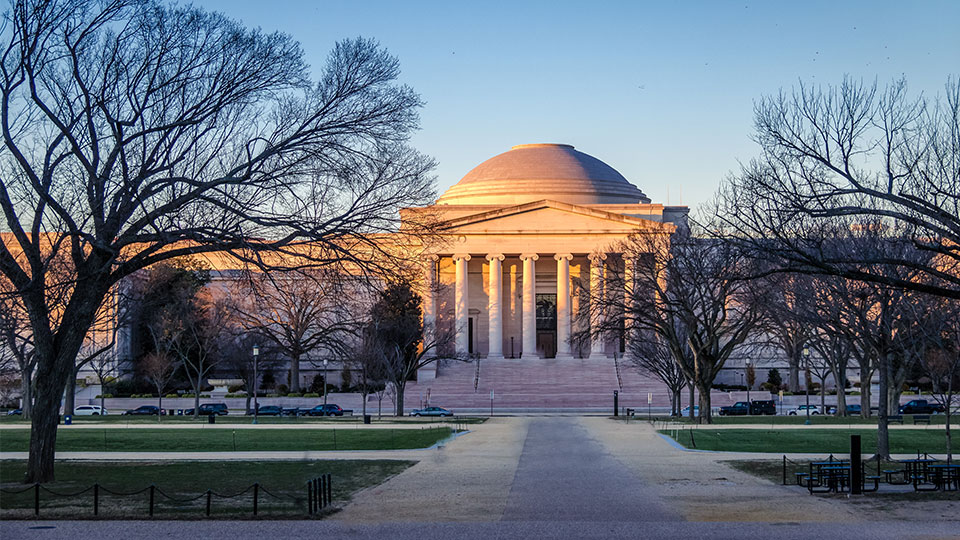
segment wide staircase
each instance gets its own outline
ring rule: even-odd
[[[622,360],[564,360],[548,359],[528,360],[512,359],[492,360],[482,359],[477,362],[444,361],[438,366],[436,378],[407,383],[404,402],[409,408],[428,403],[449,408],[470,409],[488,409],[491,404],[491,390],[494,394],[494,407],[498,409],[541,409],[612,410],[613,392],[618,390],[620,406],[646,411],[649,394],[652,398],[651,408],[662,410],[670,408],[670,395],[665,385],[657,379],[642,374]],[[714,407],[728,405],[745,398],[738,393],[713,392],[711,397]],[[682,405],[687,406],[687,391],[682,392]]]

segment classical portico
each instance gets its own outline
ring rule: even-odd
[[[604,277],[611,271],[630,273],[632,263],[617,252],[617,244],[634,234],[669,234],[685,223],[687,208],[654,204],[635,186],[607,164],[564,144],[520,145],[477,166],[430,207],[405,209],[404,215],[427,211],[443,220],[441,241],[425,247],[423,284],[425,336],[428,343],[443,332],[454,332],[457,355],[522,360],[541,358],[562,360],[607,358],[624,351],[624,336],[607,336],[574,343],[570,338],[616,313],[590,313],[589,297],[603,292]]]

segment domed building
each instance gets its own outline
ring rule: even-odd
[[[455,353],[493,360],[606,359],[624,350],[624,344],[596,339],[591,343],[573,343],[571,339],[583,299],[579,289],[588,291],[602,282],[605,272],[625,263],[617,253],[608,252],[615,244],[640,231],[668,234],[686,225],[687,207],[654,204],[640,189],[603,161],[565,144],[523,144],[491,158],[478,165],[428,207],[405,209],[403,215],[413,219],[418,212],[428,212],[441,222],[442,239],[424,249],[425,269],[423,292],[426,342],[434,340],[438,329],[455,332]],[[421,380],[436,373],[420,373]]]

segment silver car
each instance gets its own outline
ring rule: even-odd
[[[428,407],[421,409],[414,409],[409,415],[417,417],[426,416],[452,417],[453,413],[446,409],[439,407]]]

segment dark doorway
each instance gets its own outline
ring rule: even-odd
[[[474,352],[474,318],[469,316],[468,321],[468,353],[472,355]]]
[[[556,344],[557,310],[556,306],[557,294],[537,294],[536,299],[537,353],[543,358],[555,358],[557,346]]]

